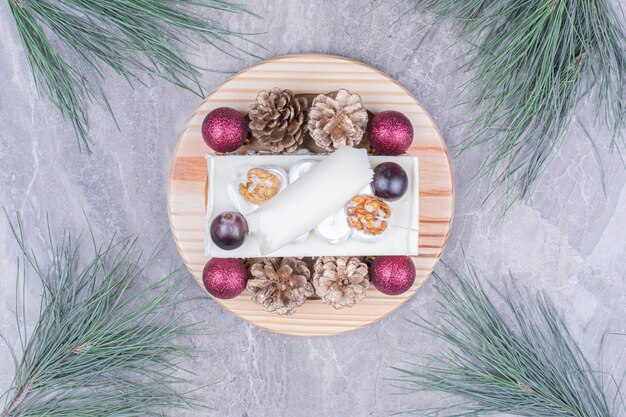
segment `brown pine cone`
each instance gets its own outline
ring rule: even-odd
[[[269,91],[262,91],[258,94],[255,102],[249,108],[249,127],[253,136],[261,147],[276,153],[285,152],[289,153],[295,152],[303,142],[307,127],[305,120],[305,113],[308,103],[306,97],[295,97],[292,91],[288,89],[284,90],[273,88]]]
[[[317,293],[326,304],[330,304],[337,309],[353,306],[358,300],[365,298],[367,290],[370,284],[369,279],[369,274],[367,265],[355,257],[321,257],[316,260],[314,267],[313,284]]]
[[[253,293],[252,301],[262,306],[264,310],[278,314],[290,315],[294,313],[297,307],[301,306],[314,292],[313,286],[309,280],[311,272],[305,262],[296,258],[275,258],[267,257],[252,265],[249,270],[252,277],[247,283],[247,290]]]
[[[351,93],[343,88],[327,95],[320,94],[313,100],[309,114],[308,128],[316,144],[329,152],[345,145],[354,146],[360,143],[367,127],[368,115],[359,95]]]

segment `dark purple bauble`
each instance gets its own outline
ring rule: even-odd
[[[414,134],[413,127],[409,119],[402,113],[395,111],[385,111],[376,115],[372,120],[368,128],[368,134],[371,146],[381,155],[399,155],[405,153],[412,143]]]
[[[399,199],[406,193],[408,186],[408,178],[406,173],[400,165],[394,162],[385,162],[375,166],[373,180],[371,184],[372,190],[375,196],[387,200],[394,201]]]
[[[222,249],[227,250],[232,250],[240,247],[243,243],[248,233],[248,226],[246,220],[239,212],[229,211],[218,214],[212,221],[210,227],[210,235],[213,242]]]
[[[236,297],[243,292],[246,287],[247,277],[246,267],[243,261],[239,259],[211,258],[206,264],[203,270],[203,283],[206,289],[212,296],[222,299],[228,299]]]
[[[223,153],[232,152],[241,147],[246,140],[248,129],[245,119],[237,110],[227,107],[223,107],[212,110],[204,119],[202,125],[202,135],[205,143],[215,151]]]
[[[380,256],[375,259],[370,268],[370,276],[372,284],[381,292],[388,295],[398,295],[407,291],[413,284],[415,280],[416,274],[415,266],[411,258],[406,256]]]

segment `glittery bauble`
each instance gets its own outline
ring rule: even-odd
[[[368,135],[371,146],[381,155],[399,155],[405,153],[412,143],[414,134],[413,127],[409,119],[402,113],[395,111],[385,111],[376,115],[372,120],[368,128]]]
[[[413,284],[416,276],[416,272],[414,264],[411,258],[406,256],[380,256],[375,259],[370,268],[370,276],[371,282],[379,291],[388,295],[398,295],[407,291]]]
[[[227,107],[222,107],[212,110],[204,119],[202,125],[202,136],[207,145],[217,152],[223,153],[232,152],[242,146],[246,139],[248,130],[247,124],[243,116],[237,110]]]
[[[229,258],[212,258],[206,264],[204,268],[202,277],[204,286],[211,295],[217,298],[224,299],[234,298],[243,292],[246,287],[247,277],[246,267],[243,261],[239,259]]]

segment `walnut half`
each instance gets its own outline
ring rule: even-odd
[[[244,184],[239,184],[239,192],[249,202],[257,205],[261,205],[276,195],[280,191],[282,184],[280,177],[276,174],[270,171],[259,168],[252,168],[247,171],[247,182]]]
[[[391,210],[388,204],[382,200],[376,197],[367,195],[357,195],[350,200],[346,207],[346,211],[348,218],[348,223],[350,227],[366,234],[375,236],[383,233],[386,229],[388,225],[387,219],[391,217]]]

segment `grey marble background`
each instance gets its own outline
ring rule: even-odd
[[[120,125],[119,131],[101,108],[91,109],[94,156],[78,153],[73,131],[48,101],[38,95],[6,3],[0,3],[0,204],[12,215],[22,214],[31,246],[43,260],[50,254],[45,241],[47,213],[51,216],[53,232],[82,229],[86,215],[101,238],[117,232],[140,233],[144,247],[169,231],[165,198],[168,167],[178,135],[201,99],[162,82],[152,81],[133,90],[120,77],[109,75],[106,90]],[[510,271],[516,280],[550,294],[567,318],[573,333],[595,364],[600,364],[599,340],[605,331],[626,332],[625,298],[626,252],[626,171],[617,155],[610,152],[607,131],[592,128],[604,166],[601,170],[589,141],[575,122],[563,146],[527,201],[517,204],[502,222],[491,206],[480,206],[487,184],[470,182],[485,149],[476,149],[453,162],[457,193],[455,222],[443,259],[459,265],[463,248],[487,281],[496,283]],[[404,351],[420,351],[438,345],[405,321],[415,311],[434,317],[436,302],[431,281],[416,296],[395,313],[370,327],[341,336],[318,338],[288,337],[263,331],[244,323],[206,299],[197,315],[180,319],[200,320],[219,333],[215,336],[200,336],[188,341],[202,351],[197,361],[186,364],[197,372],[193,384],[210,385],[197,393],[202,402],[218,411],[194,411],[184,415],[263,416],[384,416],[396,411],[438,404],[437,395],[398,395],[385,379],[395,375],[389,366],[406,358]],[[453,71],[467,45],[455,42],[455,27],[444,24],[416,50],[416,46],[428,28],[429,17],[411,13],[409,2],[356,0],[336,1],[257,0],[248,2],[251,9],[265,17],[263,21],[244,16],[228,17],[231,30],[265,33],[254,38],[268,48],[251,50],[264,57],[295,53],[314,52],[343,55],[368,63],[394,77],[420,99],[440,128],[449,147],[459,143],[469,132],[455,125],[471,116],[471,109],[457,105],[459,87],[470,75]],[[0,332],[16,347],[18,343],[13,321],[15,261],[18,253],[4,218],[0,222]],[[194,60],[218,72],[206,72],[203,83],[212,90],[231,73],[258,61],[250,56],[237,61],[206,47]],[[611,337],[604,350],[604,366],[622,375],[624,338]],[[0,347],[0,390],[7,387],[14,367],[4,347]],[[36,318],[39,291],[33,284],[27,294],[29,318]],[[584,103],[576,118],[583,123],[592,123],[594,103]],[[188,295],[202,295],[202,291],[189,276]],[[164,252],[178,259],[172,239],[168,237]]]

